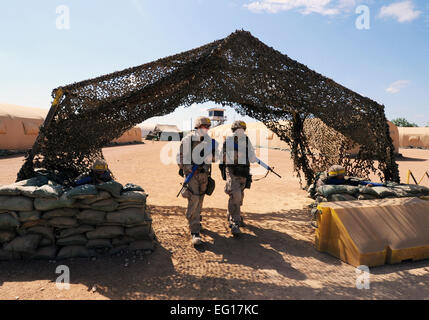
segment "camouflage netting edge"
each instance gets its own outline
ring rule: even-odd
[[[246,114],[263,122],[290,145],[292,158],[299,176],[304,173],[307,184],[311,182],[316,171],[337,159],[348,166],[354,174],[365,174],[377,171],[374,160],[378,160],[378,173],[383,180],[399,181],[398,167],[394,158],[394,150],[383,106],[368,98],[362,96],[313,71],[261,42],[246,31],[236,31],[228,37],[195,49],[139,66],[63,87],[53,90],[53,98],[62,89],[61,98],[51,121],[39,132],[40,146],[34,152],[36,157],[28,156],[18,175],[18,181],[32,177],[37,167],[60,172],[69,180],[87,171],[96,157],[102,156],[102,147],[135,125],[151,117],[160,116],[173,112],[178,106],[210,101],[233,107],[241,114]],[[346,156],[349,147],[357,144],[362,146],[358,156],[352,160]],[[324,140],[314,138],[309,132],[316,132],[315,137],[330,133],[333,138]],[[329,157],[324,150],[336,150],[336,157]],[[279,120],[289,120],[291,125],[280,125]],[[315,118],[320,119],[325,126],[321,129],[320,122],[311,121]]]

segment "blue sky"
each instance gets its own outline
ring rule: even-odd
[[[104,0],[42,1],[16,0],[0,2],[0,102],[47,108],[50,106],[52,89],[61,86],[144,63],[179,52],[191,49],[226,36],[237,29],[246,29],[267,44],[349,88],[386,106],[387,118],[404,117],[421,125],[429,124],[429,3],[424,0],[245,0],[128,0],[116,1]],[[188,109],[181,108],[164,118],[150,120],[156,122],[174,122],[186,128],[191,117],[206,113],[205,108],[214,105],[209,103],[203,106],[193,106]],[[369,29],[361,30],[356,27],[356,8],[362,4],[368,7],[370,20]],[[57,6],[65,5],[69,10],[70,29],[58,29],[56,24],[61,14],[56,12]],[[228,110],[229,119],[239,118],[232,110]]]

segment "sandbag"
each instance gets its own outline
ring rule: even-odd
[[[0,261],[8,261],[21,259],[21,255],[19,253],[5,250],[1,248],[0,249]]]
[[[17,187],[19,187],[15,184],[9,184],[11,185],[6,185],[0,186],[0,195],[7,196],[16,196],[20,195],[20,192]]]
[[[0,196],[0,210],[21,211],[32,211],[33,209],[33,200],[26,197],[18,196]]]
[[[121,190],[123,189],[123,185],[115,181],[108,181],[110,182],[103,183],[96,185],[97,190],[101,190],[109,192],[112,196],[116,197],[120,197]]]
[[[34,194],[38,187],[32,186],[18,186],[17,188],[22,196],[33,198],[37,197]]]
[[[139,240],[134,242],[129,245],[129,249],[130,251],[149,250],[153,251],[155,247],[153,241],[147,240]]]
[[[59,249],[55,246],[53,245],[51,246],[47,246],[39,248],[36,252],[31,258],[37,260],[49,260],[54,259],[56,258],[56,254],[58,250]]]
[[[91,204],[91,208],[95,210],[97,210],[109,212],[115,211],[118,208],[119,204],[115,201],[112,199],[108,199],[106,200],[102,200]]]
[[[79,210],[72,208],[59,208],[61,209],[57,209],[49,211],[44,213],[42,217],[44,219],[49,219],[61,217],[74,217],[78,215],[79,214]]]
[[[43,198],[48,198],[59,199],[63,192],[63,188],[61,185],[53,184],[48,184],[37,188],[33,193],[34,197]]]
[[[53,218],[49,220],[48,219],[48,224],[53,227],[58,228],[73,228],[78,226],[77,220],[73,218],[67,217],[60,217],[56,218]]]
[[[120,197],[116,199],[117,201],[121,203],[126,202],[131,202],[146,203],[147,196],[146,193],[138,191],[130,191],[126,192],[123,192]]]
[[[20,182],[15,183],[15,185],[20,186],[31,186],[40,187],[49,183],[49,179],[47,177],[43,176],[38,176],[31,178],[31,179],[19,181]]]
[[[20,253],[34,253],[36,250],[42,237],[40,235],[30,234],[31,235],[27,235],[20,237],[18,237],[13,240],[4,247],[5,250]]]
[[[123,245],[119,246],[116,246],[112,248],[109,252],[110,255],[115,255],[119,253],[124,252],[128,250],[128,245]]]
[[[0,244],[3,244],[11,241],[16,237],[16,233],[13,231],[4,231],[0,230]]]
[[[0,230],[13,230],[19,227],[20,225],[19,220],[14,217],[10,214],[9,213],[7,214],[0,214]]]
[[[373,187],[372,189],[377,193],[380,198],[393,197],[395,196],[395,192],[390,188],[384,187]]]
[[[105,219],[106,213],[102,211],[90,210],[84,210],[77,215],[77,219],[78,219],[80,223],[94,225],[102,224],[103,223]]]
[[[83,234],[87,232],[92,231],[95,229],[93,226],[86,225],[82,225],[76,228],[65,229],[61,231],[58,237],[59,238],[66,238],[74,235]]]
[[[53,244],[55,244],[53,243],[55,242],[50,239],[46,238],[42,238],[42,239],[39,244],[40,247],[44,247],[49,246]]]
[[[88,241],[86,237],[84,235],[80,234],[76,235],[75,235],[57,240],[57,245],[62,246],[85,245],[86,245],[87,241]]]
[[[104,226],[102,227],[98,227],[93,231],[87,232],[86,235],[89,240],[100,239],[114,238],[119,237],[124,235],[124,230],[122,227],[118,226]]]
[[[61,248],[57,256],[57,259],[79,258],[84,258],[96,256],[96,252],[95,251],[90,249],[85,246],[67,246],[62,248]]]
[[[144,203],[132,202],[123,202],[125,203],[121,203],[117,208],[117,210],[121,210],[129,208],[145,208],[145,204]]]
[[[393,188],[394,190],[399,189],[404,191],[411,196],[416,196],[420,195],[425,196],[429,195],[429,188],[425,187],[426,186],[413,185],[401,184],[403,185],[398,185]]]
[[[66,194],[64,194],[58,199],[54,199],[36,198],[34,202],[34,205],[37,211],[48,211],[56,209],[68,208],[72,207],[76,200],[72,199],[67,199],[67,198]],[[29,210],[19,210],[22,211],[31,211]]]
[[[49,239],[53,241],[55,240],[54,232],[52,228],[45,226],[36,226],[29,228],[27,231],[27,233],[32,234],[37,234]]]
[[[319,194],[326,198],[334,194],[347,194],[354,195],[358,193],[359,192],[359,188],[354,186],[342,185],[323,185],[318,188],[317,191]]]
[[[85,205],[90,205],[96,202],[109,199],[110,197],[111,199],[111,195],[109,192],[105,191],[99,191],[97,195],[93,198],[81,200],[81,203]]]
[[[66,192],[65,194],[68,199],[87,199],[96,197],[98,193],[97,188],[93,185],[89,184],[85,184],[74,188]]]
[[[369,194],[361,194],[358,196],[358,200],[371,200],[380,199],[378,198],[380,197]]]
[[[112,245],[116,247],[117,246],[122,246],[130,244],[130,243],[135,241],[136,239],[133,238],[128,236],[125,236],[121,237],[112,239]]]
[[[146,222],[145,216],[144,209],[134,208],[127,208],[129,209],[125,209],[109,213],[107,213],[106,219],[108,223],[117,223],[124,226],[129,227],[135,226]]]
[[[375,197],[378,198],[380,197],[378,192],[372,187],[366,186],[361,186],[359,189],[359,193],[361,194],[370,195]]]
[[[128,236],[138,240],[143,240],[150,239],[151,224],[149,223],[146,224],[146,225],[129,228],[126,228],[125,230],[125,234]]]
[[[93,249],[112,248],[112,245],[110,240],[108,239],[96,239],[92,240],[89,240],[87,244],[86,243],[87,248]]]
[[[139,186],[131,183],[126,184],[123,188],[122,191],[123,192],[134,191],[138,191],[145,192],[145,190]]]
[[[23,223],[31,221],[38,221],[40,218],[41,212],[39,211],[27,211],[25,212],[20,212],[18,213],[19,219],[20,222]]]
[[[357,200],[357,198],[352,196],[351,195],[346,193],[341,193],[343,194],[333,194],[329,196],[328,197],[328,201],[352,201]]]

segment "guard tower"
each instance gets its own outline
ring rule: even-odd
[[[208,109],[209,117],[212,122],[212,127],[216,127],[222,125],[226,122],[227,118],[225,115],[225,109],[221,108],[210,108],[212,109]]]

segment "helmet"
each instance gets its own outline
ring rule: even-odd
[[[198,129],[200,126],[205,125],[210,127],[211,125],[211,120],[209,118],[205,117],[200,117],[196,119],[195,124],[195,129]]]
[[[241,129],[246,130],[247,126],[245,122],[243,121],[236,121],[232,124],[231,128],[232,130]]]
[[[103,171],[103,172],[107,170],[108,168],[107,162],[105,160],[101,159],[96,159],[92,166],[92,169],[95,171]]]
[[[345,168],[339,165],[334,165],[329,168],[329,172],[328,173],[329,177],[333,177],[341,175],[345,175]]]

